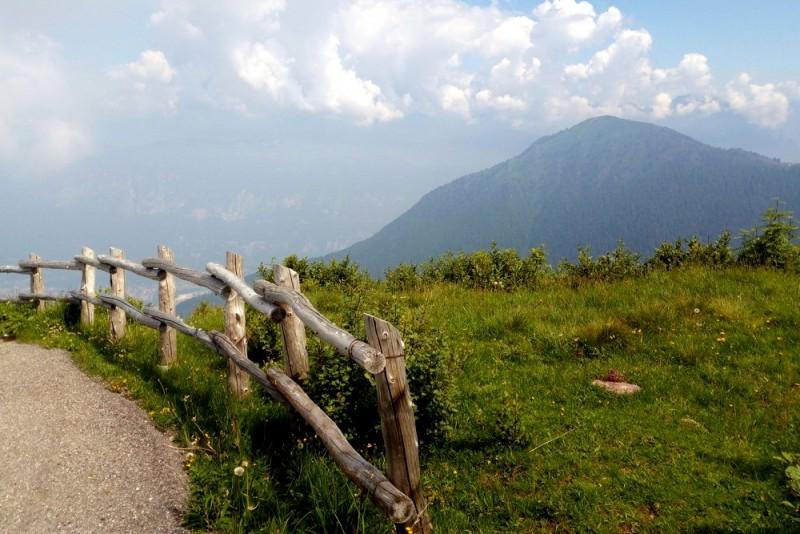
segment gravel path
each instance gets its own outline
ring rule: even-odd
[[[67,352],[14,343],[0,343],[0,532],[28,533],[77,532],[120,533],[185,532],[180,526],[180,512],[186,500],[187,484],[180,453],[169,447],[169,439],[155,429],[148,417],[136,404],[108,390],[79,371]]]

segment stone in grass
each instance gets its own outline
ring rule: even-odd
[[[596,379],[592,381],[593,385],[603,388],[616,394],[631,394],[639,392],[641,389],[639,385],[625,382],[611,382]]]
[[[638,385],[627,382],[626,379],[619,371],[612,369],[604,376],[592,381],[592,384],[612,392],[619,395],[632,394],[639,392],[642,389]]]

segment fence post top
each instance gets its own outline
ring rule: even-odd
[[[369,344],[375,347],[380,347],[386,353],[385,347],[389,346],[393,341],[396,345],[393,355],[402,355],[404,350],[405,344],[399,331],[394,325],[387,321],[378,317],[365,313],[364,315],[366,331]]]

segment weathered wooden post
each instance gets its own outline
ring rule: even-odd
[[[280,305],[286,313],[285,318],[280,322],[283,344],[283,353],[285,365],[285,373],[294,380],[304,380],[308,377],[309,365],[306,344],[306,334],[304,324],[293,312],[290,306]],[[276,264],[273,268],[273,276],[276,285],[291,288],[299,292],[300,288],[299,276],[297,272],[282,265]]]
[[[176,315],[176,293],[174,276],[164,270],[160,271],[159,288],[159,311],[171,315]],[[163,365],[170,365],[177,361],[177,339],[176,330],[172,327],[162,323],[159,329],[160,335],[160,363]],[[160,245],[157,250],[159,258],[170,263],[174,263],[174,255],[172,250],[168,246]]]
[[[225,334],[235,345],[238,350],[246,357],[247,353],[247,346],[245,316],[245,302],[233,289],[227,288],[224,293],[225,299],[224,311],[225,325]],[[229,389],[234,396],[241,398],[249,394],[250,388],[249,375],[238,367],[230,358],[228,364],[229,370],[228,383]],[[226,268],[239,278],[244,278],[243,259],[241,255],[228,251],[226,255]]]
[[[109,312],[109,320],[111,337],[114,342],[120,340],[125,336],[126,316],[124,310],[117,306],[113,306]],[[125,299],[125,273],[124,269],[117,267],[111,267],[110,271],[111,295],[121,299]],[[110,251],[111,257],[123,259],[125,256],[124,251],[111,246]]]
[[[32,267],[30,277],[30,292],[33,294],[43,294],[45,287],[43,273],[41,267]],[[33,305],[36,310],[40,312],[45,309],[45,302],[37,299],[33,301]],[[37,262],[41,260],[39,256],[33,253],[30,253],[29,258],[32,262]]]
[[[426,510],[426,503],[421,487],[418,443],[415,420],[410,393],[406,378],[404,350],[404,344],[396,328],[388,322],[370,315],[365,315],[365,323],[368,343],[386,357],[386,365],[383,371],[375,375],[379,410],[388,468],[388,477],[395,486],[412,499],[416,510],[414,517],[408,524],[400,525],[404,528],[410,527],[414,533],[432,533],[432,526]]]
[[[96,268],[86,263],[82,263],[82,275],[80,291],[84,295],[88,297],[95,297],[96,294],[95,281]],[[81,324],[86,325],[93,325],[95,314],[94,304],[81,299]],[[81,255],[91,259],[95,259],[95,253],[90,247],[81,247]]]

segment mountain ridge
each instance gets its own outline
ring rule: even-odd
[[[779,196],[790,210],[800,209],[800,166],[740,149],[715,148],[666,127],[607,116],[589,119],[557,133],[541,137],[520,154],[501,163],[461,177],[429,192],[410,208],[371,237],[325,258],[349,256],[375,275],[400,262],[420,262],[449,250],[473,251],[494,242],[523,251],[544,244],[552,262],[574,257],[577,246],[589,246],[598,253],[611,249],[620,238],[633,249],[647,254],[662,241],[694,235],[711,239],[727,228],[734,232],[757,223],[759,215]]]

